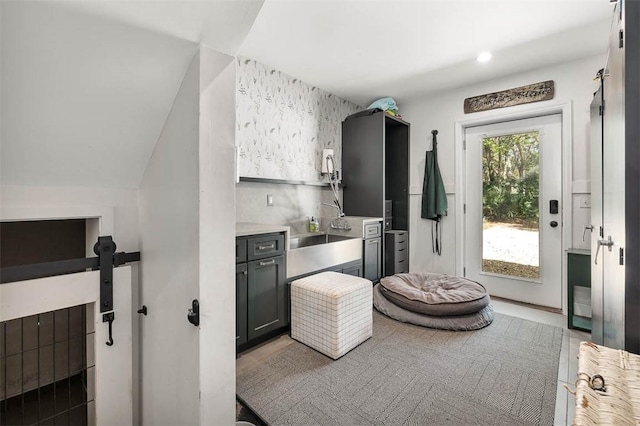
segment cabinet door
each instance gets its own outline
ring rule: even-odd
[[[368,279],[376,283],[380,278],[382,274],[381,265],[381,238],[370,239],[364,240],[364,278]]]
[[[248,263],[248,339],[251,340],[273,330],[277,329],[286,325],[285,296],[285,270],[284,255],[273,258],[253,261]]]
[[[247,342],[247,307],[248,291],[247,287],[248,281],[247,279],[248,275],[246,263],[236,264],[236,346]]]
[[[358,265],[351,265],[344,268],[340,271],[344,274],[362,277],[362,268],[361,264],[356,264]]]

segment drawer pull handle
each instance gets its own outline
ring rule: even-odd
[[[404,251],[406,249],[398,249],[398,252]]]
[[[276,323],[280,320],[278,319],[275,320],[270,322],[255,328],[254,327],[254,331],[257,331],[263,328],[267,327]]]
[[[273,243],[269,245],[262,245],[258,246],[258,250],[262,250],[273,249],[275,248],[275,244]]]
[[[405,243],[404,239],[403,241],[398,241],[397,244],[401,244]]]
[[[273,264],[275,264],[275,259],[271,259],[270,261],[262,261],[258,264],[261,266],[265,266]]]
[[[402,260],[398,261],[398,263],[403,263],[404,261],[405,260]]]

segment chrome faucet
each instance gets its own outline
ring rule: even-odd
[[[341,218],[345,216],[341,209],[338,205],[331,204],[323,202],[319,202],[318,206],[323,205],[334,208],[337,210],[337,217],[335,218]]]
[[[336,218],[332,219],[330,222],[330,229],[347,230],[351,230],[351,226],[349,224],[346,220],[342,219],[345,215],[339,205],[335,204],[334,205],[324,202],[320,202],[317,206],[323,205],[337,209],[337,214]]]

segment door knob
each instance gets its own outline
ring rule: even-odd
[[[558,226],[558,222],[556,221],[551,221],[550,224],[550,226],[554,228]]]
[[[608,236],[608,239],[601,239],[597,241],[597,248],[595,256],[594,262],[597,266],[597,261],[599,252],[601,246],[607,246],[610,252],[612,251],[612,247],[614,244],[613,240],[612,240],[611,236]]]

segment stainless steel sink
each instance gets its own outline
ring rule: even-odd
[[[289,247],[291,250],[320,244],[324,244],[352,239],[351,237],[341,236],[342,235],[322,234],[318,234],[314,235],[310,235],[294,236],[290,238],[290,243]]]
[[[290,278],[349,262],[362,259],[363,242],[361,238],[346,237],[341,235],[321,234],[312,235],[292,236],[289,241],[289,250],[287,253],[287,277]]]

